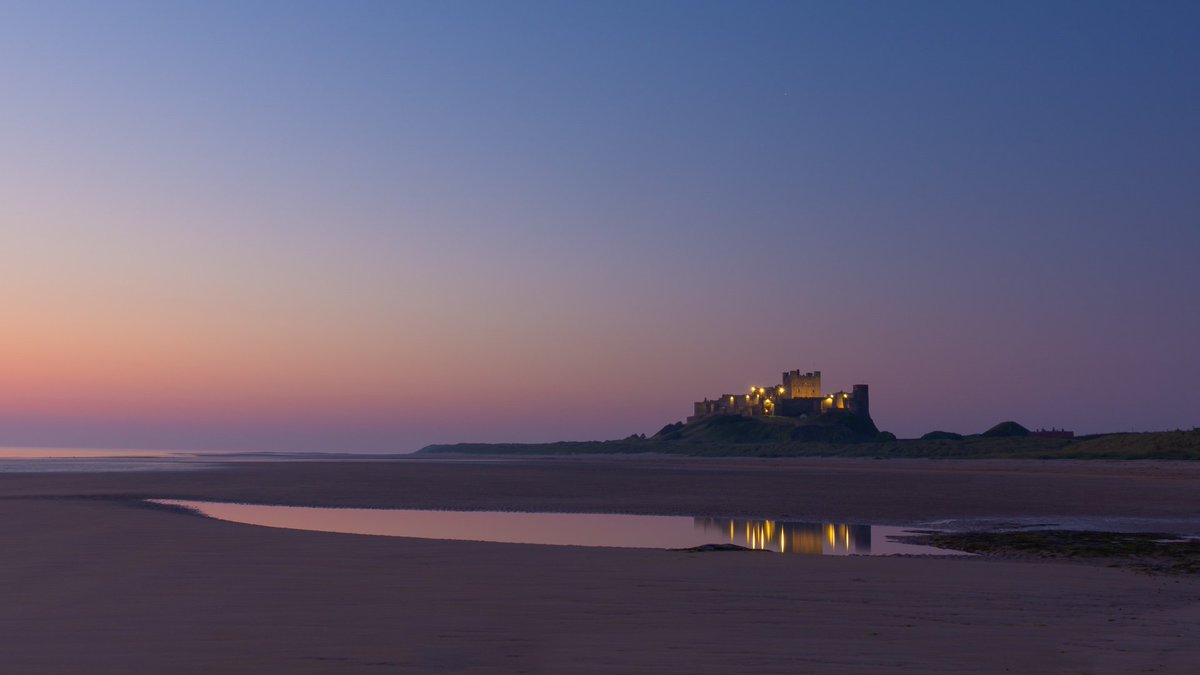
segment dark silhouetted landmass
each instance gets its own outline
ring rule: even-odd
[[[958,433],[942,431],[938,430],[929,432],[921,436],[921,440],[963,440],[964,436]]]
[[[998,424],[989,429],[982,434],[985,437],[1009,438],[1016,437],[1025,437],[1030,436],[1030,431],[1026,428],[1018,423],[1013,421],[1006,421]]]
[[[518,455],[640,454],[645,453],[697,456],[917,458],[978,459],[1127,459],[1200,460],[1200,430],[1091,435],[1067,439],[1030,436],[1000,437],[978,435],[955,439],[862,440],[852,441],[794,439],[791,434],[817,433],[777,424],[770,418],[730,418],[736,422],[721,422],[713,426],[688,430],[688,425],[669,425],[652,438],[534,444],[507,443],[493,444],[470,443],[426,446],[420,453],[448,453],[482,455]],[[832,427],[831,436],[853,433],[844,428]]]
[[[839,443],[850,443],[875,440],[879,433],[873,421],[868,417],[842,410],[834,410],[809,418],[800,418],[765,416],[714,415],[686,424],[667,425],[652,440],[674,441],[738,443],[788,442],[797,441]]]

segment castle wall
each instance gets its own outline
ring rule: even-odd
[[[821,398],[784,398],[777,402],[775,414],[781,416],[793,417],[808,416],[813,416],[820,413]]]
[[[856,385],[853,392],[839,391],[828,395],[820,400],[820,410],[824,412],[835,410],[844,410],[857,414],[868,416],[869,405],[865,393],[865,385]],[[864,396],[860,401],[857,397],[860,392]],[[863,387],[863,391],[859,392],[859,387]]]
[[[857,384],[852,386],[852,393],[850,410],[856,414],[865,417],[870,417],[869,392],[869,387],[865,384]]]
[[[712,415],[731,414],[750,416],[759,415],[774,415],[791,417],[812,416],[833,410],[844,410],[870,418],[869,390],[866,384],[853,385],[851,392],[840,391],[827,395],[821,395],[820,371],[806,372],[796,370],[783,373],[783,383],[777,386],[751,390],[749,394],[725,394],[718,398],[694,403],[694,415],[688,418],[689,422]]]

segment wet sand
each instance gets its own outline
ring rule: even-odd
[[[1200,659],[1193,628],[1200,623],[1200,579],[1150,575],[1092,565],[933,558],[822,558],[750,553],[695,553],[434,541],[265,529],[141,507],[132,497],[226,500],[309,505],[586,511],[765,517],[898,524],[940,518],[1078,516],[1200,517],[1200,466],[1174,463],[1004,462],[577,458],[536,460],[246,463],[211,471],[86,474],[0,474],[0,585],[0,648],[6,673],[39,673],[752,672],[1168,672],[1191,673]]]

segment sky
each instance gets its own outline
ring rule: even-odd
[[[691,413],[691,401],[778,382],[784,369],[821,370],[828,391],[868,382],[876,424],[905,438],[936,429],[975,433],[1005,419],[1086,433],[1200,426],[1200,4],[1164,2],[300,2],[15,2],[0,7],[0,300],[0,445],[287,451],[405,452],[433,442],[604,439],[654,431]]]

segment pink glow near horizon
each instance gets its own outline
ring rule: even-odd
[[[279,430],[279,448],[361,447],[353,430],[367,430],[369,449],[410,450],[426,442],[603,438],[648,432],[689,414],[691,400],[776,382],[784,368],[821,369],[828,391],[868,382],[879,427],[908,436],[937,428],[973,433],[1004,419],[1087,432],[1184,427],[1194,399],[1181,395],[1178,380],[1197,368],[1175,356],[1189,350],[1187,334],[1137,321],[1141,308],[1124,315],[1055,314],[1051,304],[1003,305],[958,297],[954,288],[901,288],[844,281],[833,296],[821,286],[778,309],[787,288],[753,296],[754,284],[729,271],[735,291],[693,292],[708,275],[658,282],[654,269],[581,259],[572,270],[551,259],[520,258],[512,271],[472,252],[442,271],[400,251],[385,257],[364,248],[328,269],[304,249],[295,257],[239,258],[238,241],[160,236],[157,261],[130,259],[123,265],[85,255],[94,242],[54,244],[53,251],[80,263],[71,269],[17,262],[0,272],[17,301],[9,305],[0,368],[0,416],[11,428],[29,420],[44,427],[98,425],[97,445],[122,445],[118,427],[162,427],[155,445],[205,447],[203,426],[248,426]],[[16,437],[8,443],[55,443],[53,431]],[[304,431],[327,430],[328,434],[308,447]],[[47,246],[43,238],[28,234],[23,247]]]

